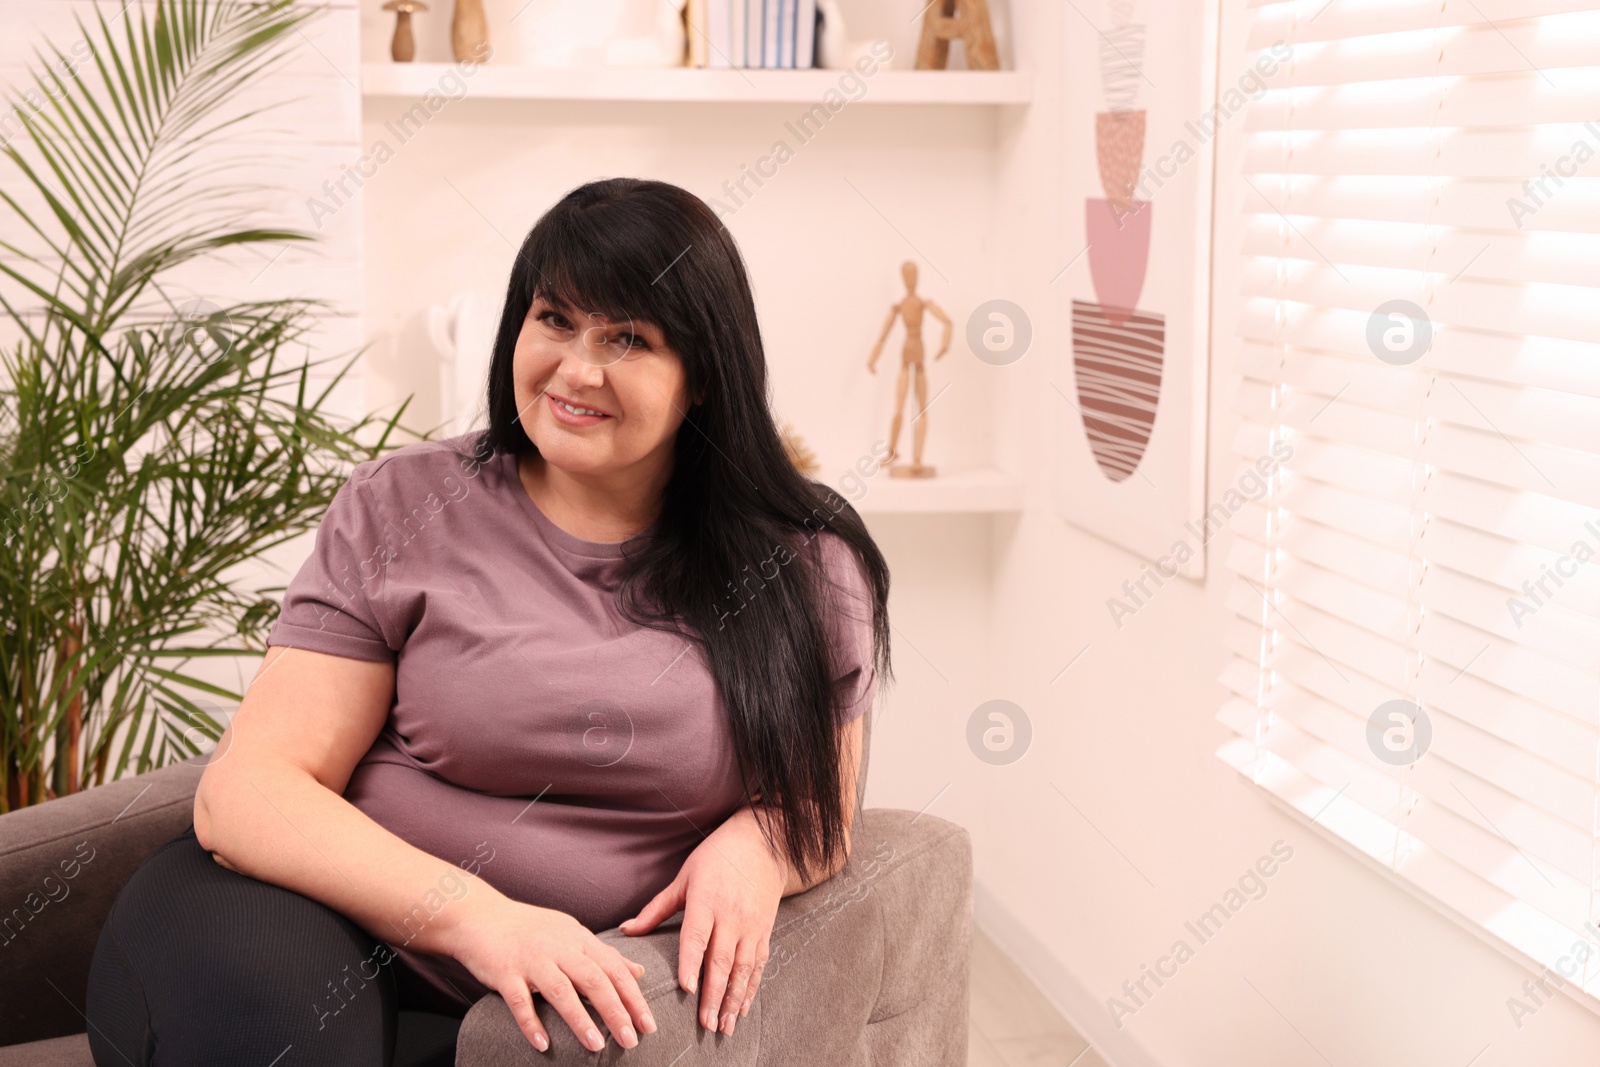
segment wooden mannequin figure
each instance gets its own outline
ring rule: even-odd
[[[951,343],[952,322],[948,315],[933,302],[922,299],[916,294],[917,266],[909,260],[901,266],[907,292],[905,298],[893,306],[867,363],[869,372],[875,373],[875,366],[896,319],[903,320],[906,333],[890,437],[890,449],[887,459],[892,477],[933,477],[935,469],[922,463],[927,424],[925,413],[928,403],[922,327],[924,310],[944,324],[942,344],[934,359],[942,358]],[[913,456],[911,465],[895,465],[908,384],[914,379],[918,414],[913,417]]]

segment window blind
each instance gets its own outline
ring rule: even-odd
[[[1228,607],[1224,761],[1444,909],[1594,998],[1600,995],[1600,653],[1600,0],[1252,0],[1242,70],[1276,43],[1292,50],[1242,117],[1242,284],[1237,299],[1237,452],[1244,463],[1287,449],[1264,494],[1233,517]],[[1387,728],[1428,743],[1413,761],[1382,740]],[[1422,710],[1416,722],[1376,714],[1397,699]]]

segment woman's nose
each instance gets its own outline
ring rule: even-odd
[[[604,371],[601,356],[605,349],[596,352],[588,348],[580,335],[568,348],[561,362],[560,371],[565,382],[572,388],[599,388],[604,383]]]

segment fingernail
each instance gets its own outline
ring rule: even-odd
[[[548,1051],[549,1047],[549,1042],[547,1038],[544,1034],[534,1034],[533,1042],[536,1048],[542,1052]]]
[[[752,999],[746,999],[741,1006],[741,1016],[748,1017],[749,1012],[752,1004]]]
[[[600,1051],[604,1046],[604,1042],[597,1030],[591,1028],[587,1032],[585,1040],[588,1045],[595,1051]]]
[[[654,1033],[657,1028],[656,1023],[652,1015],[648,1011],[643,1014],[642,1023],[645,1032],[650,1033]]]
[[[697,978],[691,976],[686,986],[688,992],[694,995],[697,991]]]
[[[723,1029],[723,1033],[728,1036],[732,1036],[734,1032],[736,1015],[730,1011],[724,1018]]]
[[[622,1029],[620,1036],[620,1042],[625,1047],[631,1048],[638,1044],[638,1038],[636,1033],[631,1026],[625,1026]]]

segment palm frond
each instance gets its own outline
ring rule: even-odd
[[[354,464],[387,450],[404,410],[345,423],[324,411],[332,389],[354,365],[356,355],[312,357],[307,348],[323,306],[304,300],[226,301],[189,314],[163,279],[177,268],[239,247],[270,247],[315,239],[258,216],[259,188],[231,180],[243,160],[229,140],[263,112],[241,100],[288,55],[297,32],[317,11],[289,0],[159,0],[110,20],[100,9],[77,24],[90,49],[73,78],[59,76],[76,58],[47,43],[36,51],[34,106],[15,100],[23,132],[0,149],[12,176],[0,190],[1,231],[0,302],[12,339],[0,345],[0,661],[0,812],[193,754],[219,724],[205,700],[238,701],[239,695],[195,674],[188,663],[260,652],[277,607],[268,590],[241,588],[235,575],[267,549],[312,530]],[[331,365],[334,381],[315,387],[314,369]]]

